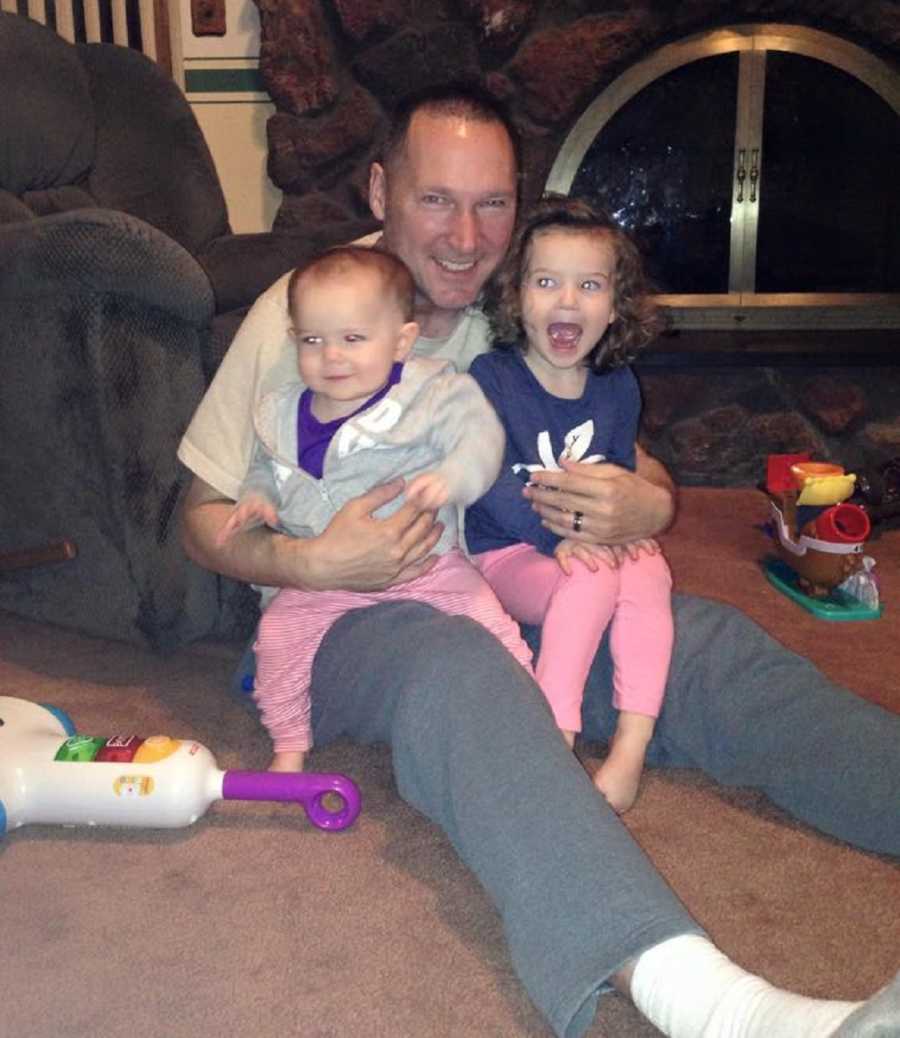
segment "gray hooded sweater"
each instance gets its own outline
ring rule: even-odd
[[[432,358],[411,357],[405,362],[400,381],[372,406],[348,419],[338,430],[325,453],[322,479],[317,479],[298,466],[297,421],[299,399],[306,386],[294,381],[261,398],[254,417],[256,444],[241,494],[262,493],[276,504],[282,531],[304,538],[320,534],[343,505],[375,486],[402,475],[407,480],[423,472],[439,471],[447,481],[451,498],[438,514],[445,528],[434,552],[440,555],[461,543],[458,509],[476,501],[495,481],[504,453],[504,433],[498,417],[471,376],[457,373],[449,362]],[[377,510],[379,519],[390,515],[403,504],[403,495]]]

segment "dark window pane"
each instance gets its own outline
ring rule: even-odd
[[[570,191],[608,209],[635,235],[646,258],[649,273],[660,291],[684,293],[715,293],[728,291],[731,195],[738,70],[738,56],[734,53],[698,60],[666,74],[643,89],[613,116],[587,151]]]
[[[900,292],[900,120],[887,103],[857,79],[817,59],[771,51],[767,56],[756,282],[757,292]]]

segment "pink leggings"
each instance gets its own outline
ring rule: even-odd
[[[530,545],[520,544],[475,555],[472,560],[493,588],[504,608],[519,622],[543,626],[541,649],[534,673],[549,702],[558,726],[565,731],[581,731],[581,705],[586,678],[604,632],[611,621],[610,646],[615,669],[613,702],[616,709],[657,717],[661,707],[673,644],[673,624],[670,603],[671,575],[662,554],[640,556],[635,562],[627,558],[615,571],[602,562],[595,573],[577,559],[572,559],[572,574],[566,575],[555,558],[543,555]]]
[[[444,554],[426,575],[380,592],[281,590],[264,610],[255,647],[257,668],[254,696],[277,752],[310,749],[312,742],[309,693],[313,660],[326,632],[346,611],[382,602],[406,599],[427,603],[450,615],[464,615],[482,624],[531,672],[531,651],[522,639],[517,625],[503,609],[489,585],[458,549]],[[397,654],[404,653],[403,632],[397,631]]]

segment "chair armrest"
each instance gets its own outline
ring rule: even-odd
[[[168,650],[216,629],[220,579],[186,560],[178,535],[179,502],[190,478],[176,458],[177,445],[204,391],[203,355],[210,332],[214,298],[207,277],[190,255],[163,234],[139,220],[114,211],[82,210],[0,227],[0,550],[15,551],[69,538],[78,545],[78,556],[59,569],[48,566],[13,571],[0,579],[0,608],[94,634]]]
[[[126,297],[150,307],[163,309],[200,328],[209,324],[215,305],[209,279],[191,255],[168,236],[135,217],[114,210],[82,209],[0,226],[0,300],[16,303],[26,296],[45,292],[47,281],[59,286]]]
[[[9,191],[0,188],[0,224],[33,220],[36,216],[28,207]]]

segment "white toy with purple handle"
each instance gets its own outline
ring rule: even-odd
[[[219,799],[301,802],[313,824],[323,829],[343,829],[353,824],[362,804],[359,790],[354,782],[342,774],[220,771],[211,752],[197,741],[159,736],[144,738],[132,735],[97,738],[78,734],[69,717],[60,709],[0,695],[0,836],[25,824],[104,825],[159,828],[173,828],[191,825]],[[343,806],[333,812],[324,803],[329,794],[336,794]]]

